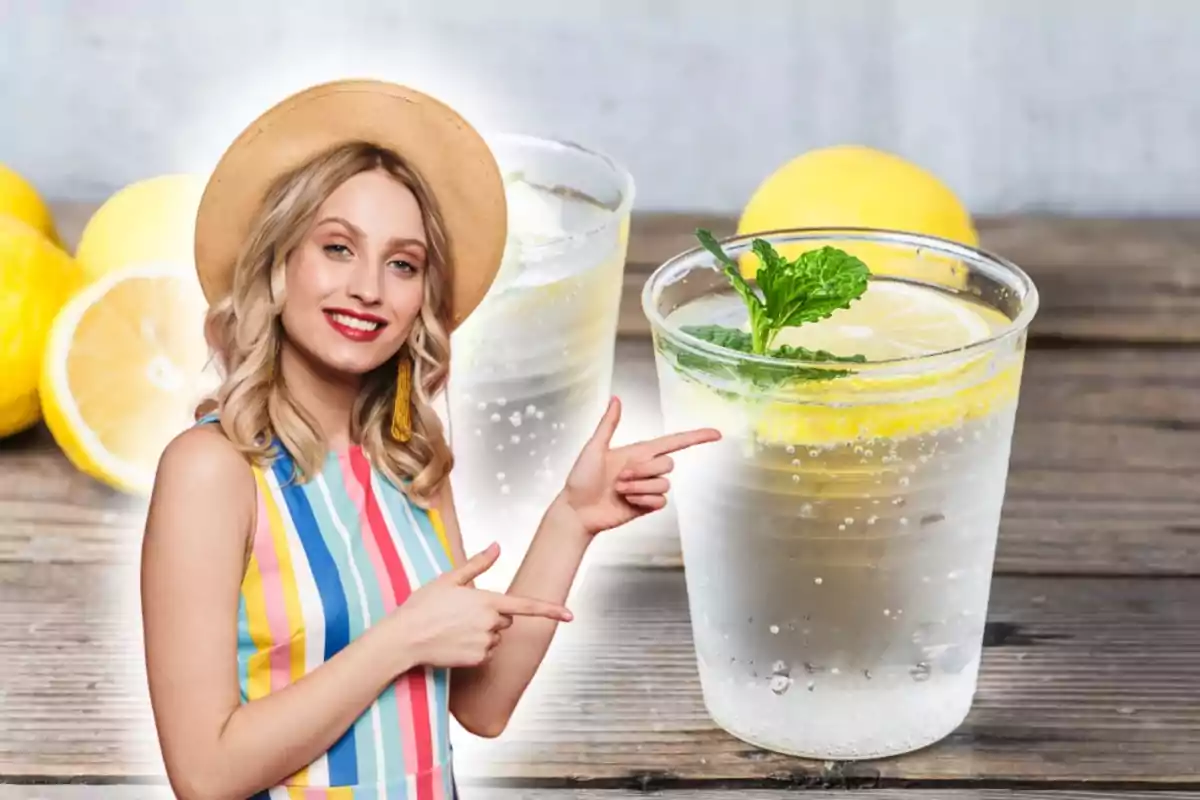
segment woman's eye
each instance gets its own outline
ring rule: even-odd
[[[336,255],[345,255],[349,253],[349,249],[344,245],[335,243],[324,245],[324,252]]]
[[[412,263],[402,260],[395,260],[389,263],[390,265],[402,272],[411,274],[416,272],[417,268]]]

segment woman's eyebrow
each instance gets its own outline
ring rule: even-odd
[[[392,237],[388,242],[388,247],[402,247],[416,245],[424,252],[428,250],[428,245],[423,239],[411,237]],[[344,226],[348,229],[359,239],[366,238],[364,232],[358,227],[344,218],[337,216],[329,216],[318,221],[317,226],[330,222],[335,222]]]
[[[344,218],[337,216],[328,216],[318,221],[317,226],[330,222],[335,222],[340,224],[347,228],[358,238],[363,238],[364,234],[362,230]]]

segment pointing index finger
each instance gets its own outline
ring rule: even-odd
[[[573,617],[570,611],[563,606],[541,600],[505,594],[493,593],[494,607],[499,613],[511,616],[537,616],[555,620],[570,621]]]
[[[669,434],[650,440],[647,444],[654,455],[661,455],[679,451],[695,445],[716,441],[721,438],[720,432],[713,428],[702,428]]]

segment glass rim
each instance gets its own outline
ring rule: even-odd
[[[551,237],[539,242],[522,246],[522,252],[535,254],[543,250],[552,249],[605,232],[630,214],[637,186],[630,170],[610,154],[568,139],[546,136],[514,130],[491,130],[480,133],[491,149],[503,176],[505,169],[492,145],[504,142],[534,146],[549,151],[577,153],[600,161],[611,171],[621,198],[615,209],[602,206],[606,212],[604,221],[592,227]]]
[[[995,347],[1027,330],[1039,307],[1040,296],[1036,285],[1028,274],[1014,262],[988,250],[934,235],[884,228],[832,226],[783,228],[729,236],[716,240],[723,246],[749,247],[755,238],[770,240],[787,237],[786,244],[839,239],[847,241],[894,244],[935,251],[940,254],[972,262],[989,264],[1011,274],[1025,290],[1020,311],[1003,329],[970,344],[922,354],[872,361],[840,363],[778,358],[726,348],[694,336],[667,322],[655,303],[655,291],[665,275],[701,255],[710,255],[706,249],[698,245],[672,256],[651,272],[644,284],[641,294],[642,310],[653,330],[694,351],[723,360],[777,367],[794,366],[798,368],[848,369],[858,374],[876,369],[900,368],[955,356],[966,356]],[[926,282],[914,281],[919,285],[931,285]]]

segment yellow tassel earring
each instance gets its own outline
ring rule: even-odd
[[[394,439],[401,442],[406,442],[411,438],[412,430],[412,404],[411,400],[412,384],[412,361],[406,354],[402,354],[399,359],[399,365],[391,428],[391,434]]]

